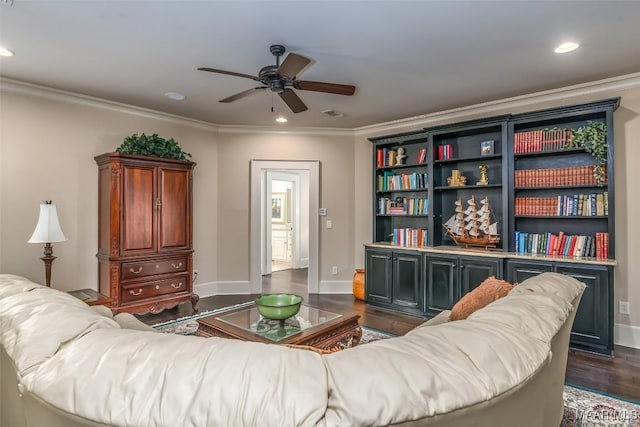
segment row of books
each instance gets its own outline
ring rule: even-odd
[[[436,160],[446,160],[453,159],[454,155],[453,150],[453,146],[450,144],[443,144],[445,145],[440,145],[434,148],[434,155]]]
[[[385,171],[382,175],[378,175],[377,180],[377,191],[406,190],[427,189],[428,184],[427,173],[395,174],[389,171]]]
[[[408,157],[405,155],[401,155],[399,158],[397,149],[379,148],[376,152],[376,160],[378,168],[402,165]],[[426,161],[426,157],[427,151],[426,147],[422,147],[418,152],[415,159],[417,165],[424,164]]]
[[[520,216],[604,216],[608,215],[608,192],[601,193],[562,195],[551,197],[515,197],[515,215]]]
[[[392,242],[394,245],[406,247],[411,247],[424,248],[428,246],[428,231],[423,228],[413,229],[415,228],[393,228]]]
[[[518,132],[514,134],[514,154],[527,153],[549,152],[562,150],[571,144],[573,133],[571,129],[566,128],[562,129],[540,130],[535,130],[523,132]]]
[[[539,255],[543,255],[575,257],[587,257],[608,258],[609,250],[609,237],[608,233],[596,233],[595,236],[577,235],[568,235],[563,232],[559,232],[559,234],[547,233],[530,233],[515,231],[515,249],[517,253]]]
[[[378,214],[385,215],[428,215],[429,199],[425,198],[402,198],[401,202],[396,199],[395,201],[388,198],[379,198],[378,205]]]
[[[596,180],[594,174],[594,165],[586,165],[588,166],[556,168],[515,170],[515,187],[536,187],[559,186],[582,185],[596,185]],[[607,174],[605,166],[605,184]]]

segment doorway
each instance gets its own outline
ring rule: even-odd
[[[272,270],[272,261],[274,257],[273,235],[275,230],[282,240],[282,231],[286,231],[290,239],[285,246],[276,248],[277,256],[290,255],[292,268],[303,268],[308,265],[308,293],[318,293],[319,283],[319,221],[318,217],[319,199],[319,161],[273,161],[251,160],[250,195],[250,288],[252,293],[262,293],[262,274],[269,274]],[[273,187],[273,181],[285,181],[284,187]],[[286,191],[274,191],[281,188]]]
[[[263,208],[266,214],[265,246],[262,252],[262,276],[275,271],[304,268],[308,267],[309,226],[308,221],[309,197],[309,175],[307,170],[289,170],[275,171],[267,170],[266,175],[266,184],[271,190],[271,196],[267,192],[266,197],[262,198],[266,204]],[[270,212],[271,220],[267,217]]]

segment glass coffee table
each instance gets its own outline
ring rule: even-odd
[[[289,344],[311,346],[318,349],[331,351],[355,346],[359,343],[362,333],[361,329],[358,323],[359,315],[342,315],[308,306],[302,305],[298,314],[284,321],[265,319],[258,312],[256,306],[252,306],[204,317],[197,320],[199,328],[195,335],[207,337],[219,337],[266,343]]]

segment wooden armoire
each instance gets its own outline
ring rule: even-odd
[[[99,166],[99,232],[98,241],[99,291],[111,298],[111,308],[114,312],[155,313],[189,300],[195,312],[199,297],[193,293],[192,181],[193,162],[153,157],[107,153],[94,158]]]

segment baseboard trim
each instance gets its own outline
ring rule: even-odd
[[[352,281],[319,281],[319,294],[350,294],[353,290],[353,286]]]
[[[622,346],[631,348],[640,349],[640,327],[622,324],[615,324],[614,331],[614,344]]]
[[[202,298],[210,296],[220,295],[243,294],[250,294],[250,285],[248,281],[230,281],[228,282],[211,282],[194,285],[194,292]]]

